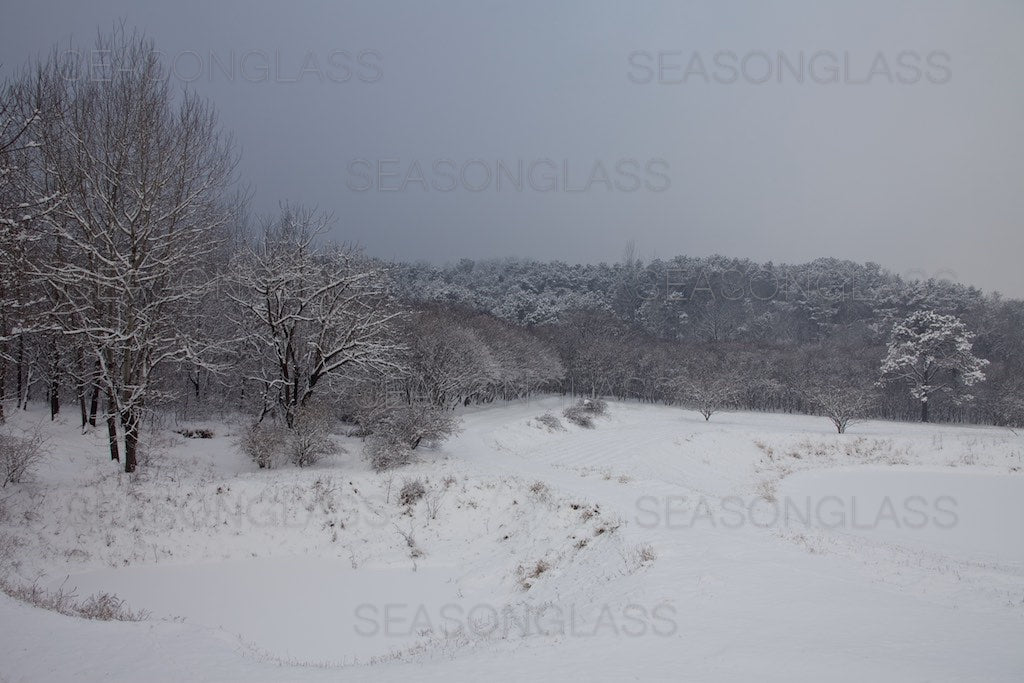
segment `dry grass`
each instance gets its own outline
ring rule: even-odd
[[[657,559],[657,554],[652,545],[644,543],[628,547],[620,552],[626,569],[626,573],[633,573],[641,568],[649,565]]]
[[[31,584],[17,584],[6,578],[0,578],[0,590],[15,599],[30,605],[69,616],[95,620],[112,621],[142,621],[150,618],[150,613],[144,610],[134,611],[127,607],[124,602],[115,595],[107,593],[98,593],[79,600],[75,591],[65,592],[63,585],[54,591],[40,587],[36,581]]]

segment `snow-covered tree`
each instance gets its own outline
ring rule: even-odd
[[[741,390],[740,379],[736,370],[728,359],[711,354],[706,354],[693,360],[689,369],[679,380],[678,389],[678,396],[681,401],[693,405],[707,421],[717,411],[734,401]]]
[[[285,205],[279,217],[264,222],[262,234],[235,257],[231,268],[229,296],[236,306],[238,335],[254,363],[249,379],[262,388],[262,418],[276,407],[280,409],[286,424],[291,428],[298,413],[324,385],[349,372],[360,371],[400,372],[403,368],[396,355],[402,348],[395,340],[393,324],[402,313],[393,305],[384,270],[351,248],[340,246],[318,246],[317,241],[330,227],[331,219],[310,209]]]
[[[450,407],[479,396],[500,380],[500,368],[490,350],[476,331],[468,327],[454,315],[431,311],[420,313],[411,320],[406,337],[409,392],[408,400],[423,399],[438,407]]]
[[[117,456],[115,414],[123,432],[125,472],[135,471],[142,408],[160,396],[155,373],[161,365],[198,361],[204,341],[195,309],[212,284],[201,265],[231,220],[230,192],[236,159],[230,140],[219,129],[216,113],[207,102],[188,92],[175,96],[164,74],[160,54],[149,39],[117,29],[111,34],[98,38],[92,61],[68,61],[56,53],[34,73],[33,109],[45,112],[37,129],[44,172],[34,176],[38,196],[58,191],[63,197],[58,209],[38,218],[49,245],[49,253],[35,262],[35,274],[45,282],[51,305],[47,318],[54,331],[84,349],[98,365],[98,378],[106,394],[111,454]]]
[[[825,383],[816,386],[808,387],[804,393],[810,403],[815,406],[830,420],[840,434],[844,434],[849,426],[863,417],[873,402],[873,396],[870,390],[862,386],[839,383]]]
[[[32,368],[26,357],[26,347],[32,345],[30,322],[39,311],[42,300],[40,282],[32,275],[31,258],[38,249],[41,236],[36,224],[39,219],[58,208],[61,193],[40,188],[32,179],[42,173],[40,149],[39,125],[44,115],[52,116],[53,111],[43,111],[30,93],[31,77],[27,74],[0,88],[0,423],[4,418],[4,403],[8,363],[15,365],[18,402],[23,403],[27,397]]]
[[[956,402],[970,401],[973,397],[962,390],[986,379],[983,369],[989,362],[973,355],[972,340],[974,336],[959,318],[927,310],[920,310],[897,322],[892,329],[887,354],[883,360],[881,370],[883,382],[905,382],[909,387],[911,396],[921,403],[921,422],[929,421],[929,402],[937,394],[947,394]]]
[[[497,397],[510,400],[527,396],[545,386],[562,378],[563,369],[555,351],[547,344],[528,331],[488,316],[479,315],[466,321],[487,347],[497,366],[497,375],[486,397],[490,399]]]

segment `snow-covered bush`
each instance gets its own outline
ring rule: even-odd
[[[6,431],[0,434],[0,474],[3,478],[1,486],[5,486],[10,483],[21,483],[43,456],[43,439],[39,432],[31,432],[18,436]]]
[[[551,431],[564,431],[564,427],[560,419],[556,416],[550,413],[545,413],[535,418],[537,422],[546,427]]]
[[[372,435],[367,438],[364,451],[372,468],[378,472],[396,468],[408,464],[413,456],[412,449],[407,445],[381,435]]]
[[[578,404],[574,404],[563,411],[564,417],[573,423],[581,427],[588,428],[594,428],[593,417]]]
[[[239,440],[238,445],[241,451],[262,469],[271,469],[281,464],[284,457],[286,436],[284,427],[273,424],[257,423],[249,427]]]
[[[310,466],[320,461],[323,457],[337,453],[340,447],[331,439],[330,430],[330,417],[327,412],[319,408],[312,407],[300,410],[295,416],[293,426],[286,434],[288,456],[291,463],[301,467]]]
[[[439,443],[458,432],[460,419],[449,411],[427,404],[412,404],[402,404],[394,405],[379,411],[369,426],[372,433],[396,442],[403,443],[413,450],[425,442],[435,444]]]
[[[420,479],[413,479],[404,481],[399,493],[399,503],[404,506],[410,506],[414,504],[419,500],[424,497],[426,493],[426,489],[423,483]]]
[[[175,431],[177,433],[187,439],[211,439],[215,436],[213,430],[208,428],[183,428]]]
[[[459,419],[449,411],[427,404],[396,404],[376,409],[364,417],[363,429],[370,433],[364,450],[373,468],[380,471],[407,464],[412,459],[412,451],[423,443],[438,444],[459,430]]]
[[[565,409],[563,412],[564,417],[578,426],[586,428],[594,428],[593,416],[604,416],[607,412],[607,404],[604,400],[595,398],[583,398],[573,405]]]
[[[330,417],[327,412],[318,408],[306,408],[296,413],[292,429],[271,421],[254,424],[243,435],[238,443],[239,448],[262,469],[272,469],[287,462],[302,467],[315,464],[324,457],[338,452],[339,448],[330,435]]]
[[[563,411],[564,418],[577,425],[588,429],[594,427],[592,416],[587,412],[578,404],[574,404]]]

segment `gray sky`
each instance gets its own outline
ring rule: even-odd
[[[1021,298],[1024,290],[1024,3],[1018,2],[748,2],[292,2],[102,2],[3,1],[0,52],[5,72],[70,37],[87,48],[98,28],[108,29],[119,17],[150,34],[167,57],[173,76],[215,100],[225,127],[233,131],[243,151],[241,174],[256,189],[255,210],[272,211],[282,198],[316,205],[337,214],[338,238],[359,243],[376,256],[437,261],[511,255],[574,261],[618,260],[627,241],[634,240],[642,257],[720,254],[794,263],[825,256],[877,262],[899,273],[947,276]]]

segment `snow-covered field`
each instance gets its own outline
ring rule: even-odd
[[[347,452],[313,468],[259,471],[233,447],[238,425],[212,421],[213,439],[184,439],[167,423],[140,474],[131,479],[106,459],[102,430],[82,437],[70,416],[50,425],[41,412],[15,416],[16,427],[43,422],[49,455],[30,484],[10,485],[0,492],[0,553],[10,582],[88,594],[114,592],[132,609],[151,613],[143,622],[93,621],[35,608],[0,594],[0,676],[5,680],[486,680],[1024,680],[1024,438],[1005,429],[869,422],[836,436],[824,418],[750,413],[718,413],[709,421],[681,409],[614,402],[593,429],[548,429],[534,419],[548,410],[558,415],[565,403],[557,397],[468,411],[462,433],[412,466],[382,476],[367,469],[358,439],[337,437]],[[422,479],[427,494],[410,506],[398,500],[405,481]]]

